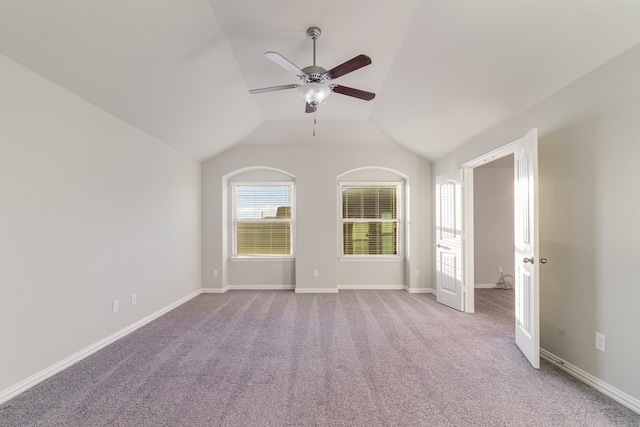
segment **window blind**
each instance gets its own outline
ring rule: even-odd
[[[293,211],[293,184],[234,184],[234,255],[245,256],[293,256],[292,245]]]
[[[343,255],[398,255],[398,231],[399,211],[398,207],[400,191],[400,185],[342,185]]]

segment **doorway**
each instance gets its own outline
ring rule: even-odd
[[[515,341],[534,368],[539,369],[540,348],[539,342],[539,262],[547,262],[539,258],[538,213],[538,200],[537,129],[533,129],[523,137],[490,153],[463,164],[463,181],[467,187],[464,196],[463,223],[467,234],[463,252],[464,272],[464,303],[465,311],[471,313],[475,312],[475,262],[474,173],[474,169],[512,154],[513,167],[514,195],[513,211],[514,215],[514,250],[515,326],[516,332]]]
[[[514,191],[513,184],[514,168],[513,153],[504,157],[487,163],[474,169],[474,249],[475,257],[474,270],[475,288],[494,288],[502,275],[510,277],[512,282],[514,271]]]
[[[474,214],[474,283],[468,285],[474,287],[474,306],[478,311],[482,307],[493,313],[505,312],[507,317],[514,317],[514,269],[515,265],[514,226],[514,164],[513,153],[473,168]]]

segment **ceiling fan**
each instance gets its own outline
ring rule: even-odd
[[[312,113],[316,111],[318,106],[333,92],[369,101],[376,97],[374,93],[336,84],[327,84],[327,82],[369,65],[372,61],[368,56],[361,54],[327,71],[322,67],[316,65],[316,41],[321,33],[321,29],[317,27],[309,27],[306,33],[313,41],[313,65],[301,69],[278,53],[274,52],[265,52],[265,56],[288,71],[299,77],[303,84],[293,84],[254,89],[248,92],[255,94],[290,89],[297,89],[306,102],[305,113]]]

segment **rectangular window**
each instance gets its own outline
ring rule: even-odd
[[[400,206],[401,191],[402,185],[397,183],[385,184],[374,183],[369,185],[351,184],[341,184],[342,200],[342,256],[400,256],[399,234],[400,230],[399,224],[401,211]]]
[[[294,195],[293,183],[280,183],[258,184],[235,183],[232,185],[234,202],[233,215],[234,235],[233,256],[240,257],[293,257]]]

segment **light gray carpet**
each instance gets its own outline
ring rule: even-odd
[[[516,347],[513,338],[513,291],[482,289],[476,291],[476,315],[462,314],[436,303],[433,296],[394,291],[342,291],[338,294],[297,294],[286,291],[231,291],[221,295],[202,295],[15,398],[0,407],[0,426],[287,426],[583,426],[640,426],[640,416],[544,362],[540,371],[532,369]]]

